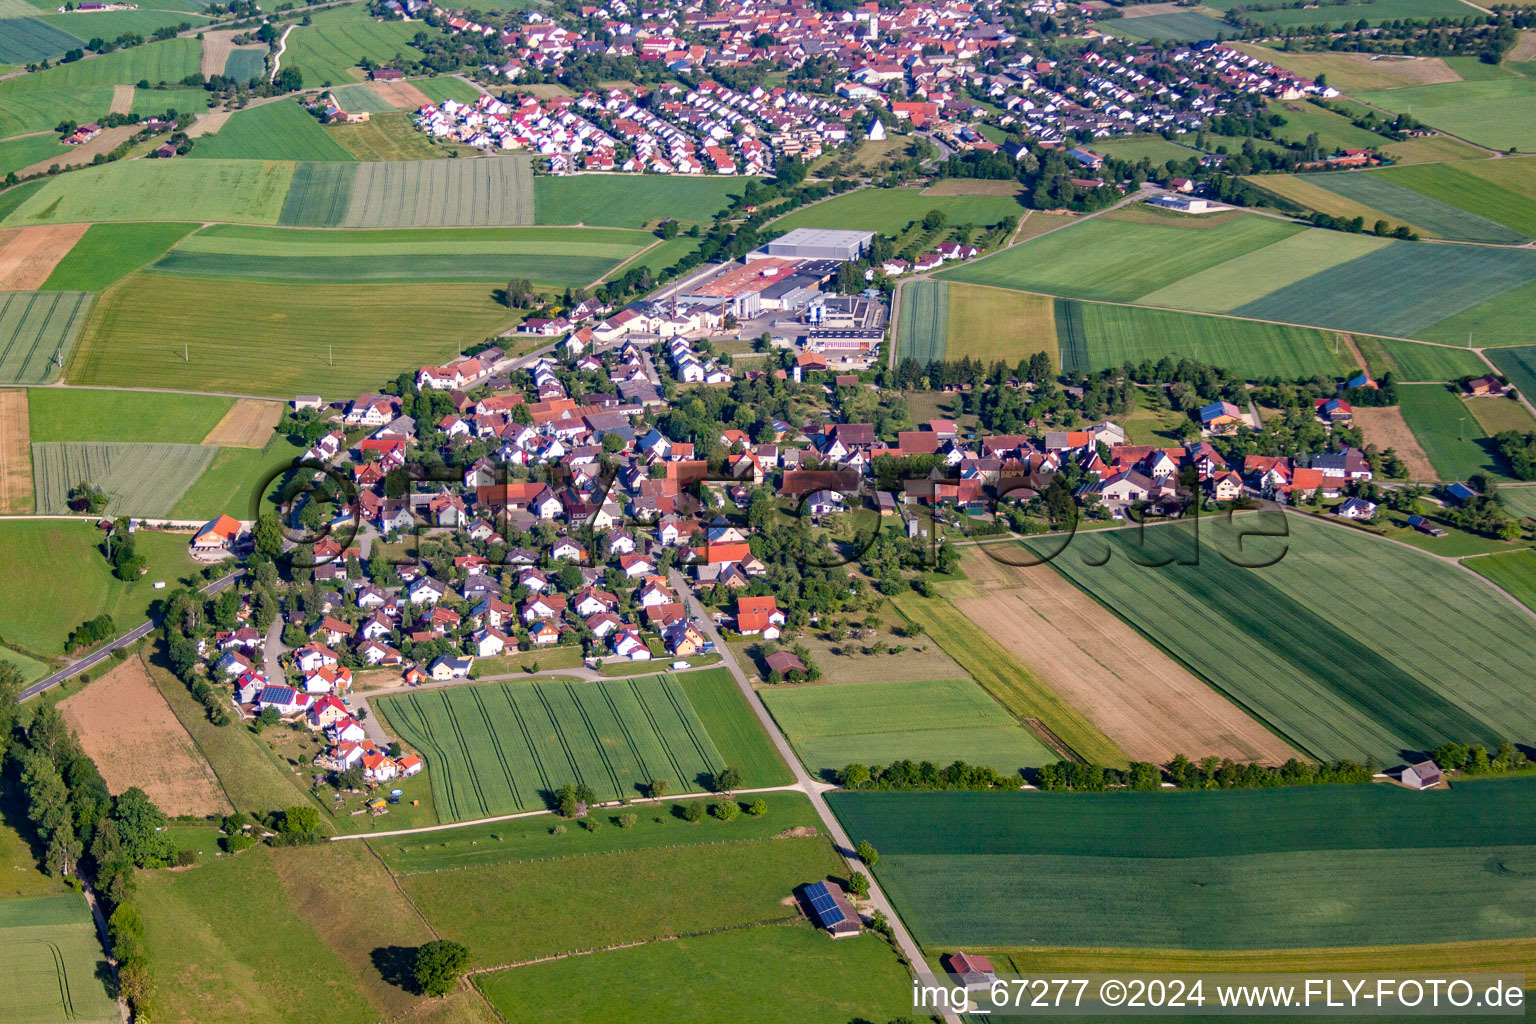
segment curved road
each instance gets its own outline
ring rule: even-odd
[[[155,629],[158,623],[152,618],[139,626],[64,668],[23,689],[18,700],[26,700],[36,696],[109,657],[113,651],[133,643],[147,635]],[[199,592],[203,594],[213,594],[225,588],[246,573],[242,567],[204,586]]]

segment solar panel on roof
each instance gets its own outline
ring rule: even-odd
[[[811,907],[823,927],[829,928],[845,920],[845,914],[837,904],[824,882],[808,885],[806,891]]]

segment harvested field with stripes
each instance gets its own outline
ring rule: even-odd
[[[591,682],[549,682],[470,685],[381,699],[375,703],[400,737],[418,749],[429,763],[435,806],[444,822],[543,808],[562,784],[585,782],[601,800],[635,798],[651,778],[665,779],[675,793],[702,789],[704,777],[725,764],[675,676],[652,676]]]
[[[40,289],[48,279],[55,267],[87,230],[87,224],[70,224],[4,230],[0,232],[0,291],[20,291]]]
[[[913,358],[923,364],[945,358],[949,307],[949,287],[947,283],[932,281],[915,281],[902,286],[899,334],[900,356]]]
[[[394,108],[413,111],[424,105],[429,104],[433,101],[414,84],[408,81],[370,83],[370,87],[377,95]]]
[[[91,296],[82,292],[19,292],[0,292],[0,382],[33,384],[48,382],[58,375],[89,309]]]
[[[239,399],[202,440],[202,444],[227,447],[254,448],[264,448],[271,439],[284,410],[280,403],[245,399]]]
[[[0,513],[20,514],[33,512],[33,491],[30,444],[29,408],[27,392],[20,389],[0,390]]]
[[[165,516],[211,461],[217,449],[210,446],[175,444],[71,442],[33,443],[32,448],[35,502],[39,514],[68,514],[68,491],[83,480],[103,489],[109,498],[104,515]]]

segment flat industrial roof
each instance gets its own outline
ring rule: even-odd
[[[819,245],[838,245],[859,244],[873,237],[874,231],[842,230],[815,228],[797,228],[773,240],[768,244]]]

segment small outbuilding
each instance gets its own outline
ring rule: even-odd
[[[834,883],[819,881],[802,886],[802,895],[816,924],[827,931],[834,939],[860,934],[861,926],[859,917],[840,887]]]
[[[1417,790],[1421,790],[1431,788],[1439,784],[1443,778],[1440,768],[1432,761],[1424,761],[1405,768],[1400,775],[1400,780],[1404,786]]]

